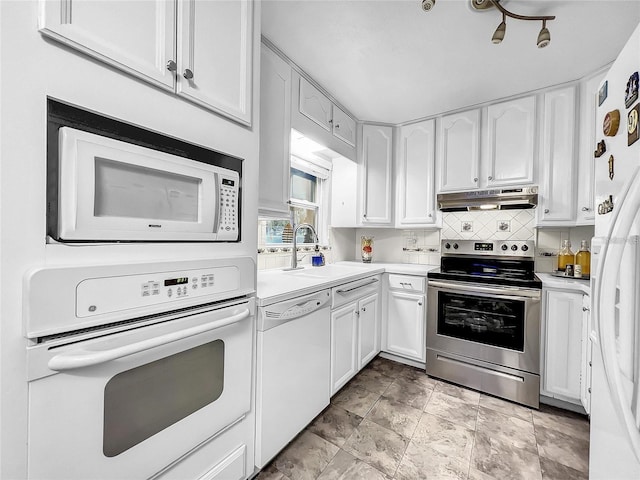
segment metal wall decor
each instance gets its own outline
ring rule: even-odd
[[[608,95],[608,81],[605,81],[601,88],[599,89],[598,100],[598,105],[601,106],[603,102],[604,102]]]
[[[617,134],[620,122],[620,110],[614,110],[609,112],[605,116],[603,124],[603,131],[606,136],[614,136]]]
[[[632,105],[634,101],[638,99],[638,94],[639,76],[638,72],[634,72],[630,77],[627,83],[625,94],[625,107],[628,108]]]
[[[594,152],[594,156],[597,158],[601,157],[606,151],[606,144],[604,140],[604,139],[597,143],[597,147],[595,151]]]
[[[612,195],[608,195],[610,196],[598,205],[598,213],[599,215],[603,215],[609,213],[613,210],[614,207]]]
[[[614,171],[614,162],[615,160],[613,155],[612,154],[609,158],[608,162],[609,176],[610,179],[613,180],[615,174]]]
[[[640,104],[638,104],[629,112],[627,122],[628,142],[628,146],[630,146],[637,141],[639,137],[638,122],[640,114]]]

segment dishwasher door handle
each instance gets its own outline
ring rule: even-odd
[[[379,280],[375,278],[364,284],[360,284],[351,288],[344,289],[340,289],[336,290],[336,293],[341,294],[350,292],[358,289],[364,287],[371,285],[378,282]]]

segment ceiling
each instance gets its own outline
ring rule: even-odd
[[[481,12],[472,10],[467,0],[438,0],[431,12],[424,12],[418,0],[262,0],[262,33],[359,120],[397,124],[581,78],[614,60],[640,20],[640,0],[572,0],[566,1],[502,0],[501,4],[512,12],[528,15],[556,15],[556,19],[547,23],[551,36],[550,46],[540,49],[535,44],[542,22],[507,19],[506,37],[500,45],[491,44],[491,38],[501,19],[501,14],[494,8]]]

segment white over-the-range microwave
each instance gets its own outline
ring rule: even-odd
[[[240,198],[240,174],[236,171],[74,128],[64,126],[58,129],[56,211],[49,223],[49,236],[57,242],[154,242],[177,241],[184,242],[239,241]]]

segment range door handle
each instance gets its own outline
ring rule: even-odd
[[[249,309],[243,309],[240,313],[215,321],[178,331],[107,350],[101,350],[79,349],[57,355],[49,359],[48,366],[51,370],[60,372],[94,366],[148,350],[177,341],[239,322],[249,317],[251,313]]]

